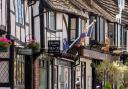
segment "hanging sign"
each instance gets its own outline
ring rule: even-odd
[[[60,53],[60,40],[49,40],[48,43],[48,53]]]
[[[22,48],[18,48],[17,51],[18,54],[23,55],[32,55],[32,49]]]

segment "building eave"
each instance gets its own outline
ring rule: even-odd
[[[86,12],[83,11],[77,8],[69,2],[68,1],[66,5],[66,2],[59,0],[53,0],[55,1],[51,0],[45,0],[45,3],[48,5],[45,5],[48,9],[53,10],[64,13],[70,14],[74,14],[74,15],[82,17],[87,18],[87,16]]]

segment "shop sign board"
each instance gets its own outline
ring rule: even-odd
[[[21,55],[32,55],[32,49],[22,48],[18,48],[17,53]]]
[[[48,53],[60,53],[60,40],[49,40],[48,43]]]

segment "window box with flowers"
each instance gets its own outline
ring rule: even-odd
[[[7,38],[0,38],[0,52],[7,52],[9,47],[10,47],[11,43],[11,42],[12,41]]]
[[[34,53],[37,52],[39,52],[39,47],[40,47],[39,43],[34,40],[32,40],[28,42],[27,47],[27,48],[32,49]]]

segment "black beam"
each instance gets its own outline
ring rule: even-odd
[[[33,65],[32,56],[27,56],[26,54],[25,59],[25,89],[34,89],[32,88],[33,86],[33,82],[32,84],[33,80],[32,78],[33,74],[33,70],[32,67]]]
[[[33,11],[33,7],[31,5],[31,20],[32,18],[31,22],[32,26],[31,24],[32,28],[32,39],[35,39],[34,34],[35,30],[34,32],[34,24]]]
[[[14,89],[14,41],[12,41],[12,45],[10,47],[10,55],[9,68],[9,81],[11,89]]]
[[[10,13],[10,0],[7,0],[7,35],[9,35],[11,34],[11,26]],[[10,38],[9,36],[7,37]]]
[[[44,21],[44,12],[43,14],[44,11],[43,2],[44,1],[40,0],[39,8],[40,20],[40,36],[41,48],[45,48],[45,34]]]

